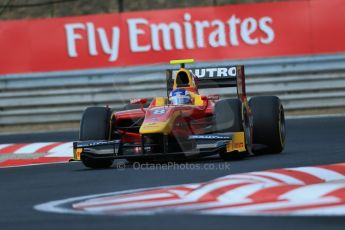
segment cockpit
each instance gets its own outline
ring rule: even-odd
[[[176,76],[176,86],[177,88],[184,87],[191,87],[190,82],[190,81],[187,71],[186,73],[187,69],[186,71],[179,71]]]

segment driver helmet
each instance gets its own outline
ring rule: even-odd
[[[169,96],[169,101],[170,99],[171,104],[176,105],[192,104],[191,103],[191,97],[190,93],[186,90],[184,89],[178,88],[172,91],[171,92]]]

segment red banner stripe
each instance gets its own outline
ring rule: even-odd
[[[165,63],[172,59],[193,58],[200,61],[223,60],[234,60],[252,58],[266,58],[273,57],[345,53],[345,35],[343,31],[345,22],[345,6],[343,0],[302,0],[267,3],[228,5],[213,7],[203,7],[179,9],[92,15],[49,19],[6,21],[0,21],[0,74],[22,73],[120,67]]]

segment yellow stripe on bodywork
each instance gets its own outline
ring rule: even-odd
[[[204,104],[204,100],[202,100],[201,95],[198,95],[194,93],[192,94],[191,92],[191,94],[194,99],[194,105],[197,106],[203,106]]]
[[[159,97],[155,98],[155,107],[164,106],[166,105],[166,99],[168,98],[162,97]]]
[[[173,114],[169,119],[163,122],[144,122],[140,128],[139,132],[141,133],[139,134],[147,134],[162,133],[165,135],[166,135],[170,134],[173,127],[174,123],[176,119],[181,113],[181,111],[177,111],[173,113]]]
[[[245,138],[245,133],[243,132],[235,132],[234,134],[233,132],[232,140],[228,142],[226,150],[227,152],[231,152],[235,151],[242,152],[246,151]]]

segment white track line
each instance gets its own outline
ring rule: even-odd
[[[110,199],[102,200],[98,199],[94,200],[91,200],[74,205],[73,207],[76,208],[80,209],[81,208],[88,208],[94,206],[109,205],[114,205],[120,203],[128,203],[136,201],[140,201],[150,199],[166,198],[170,198],[174,196],[173,195],[168,193],[155,193],[157,194],[143,195],[138,195],[137,197],[119,198]]]

